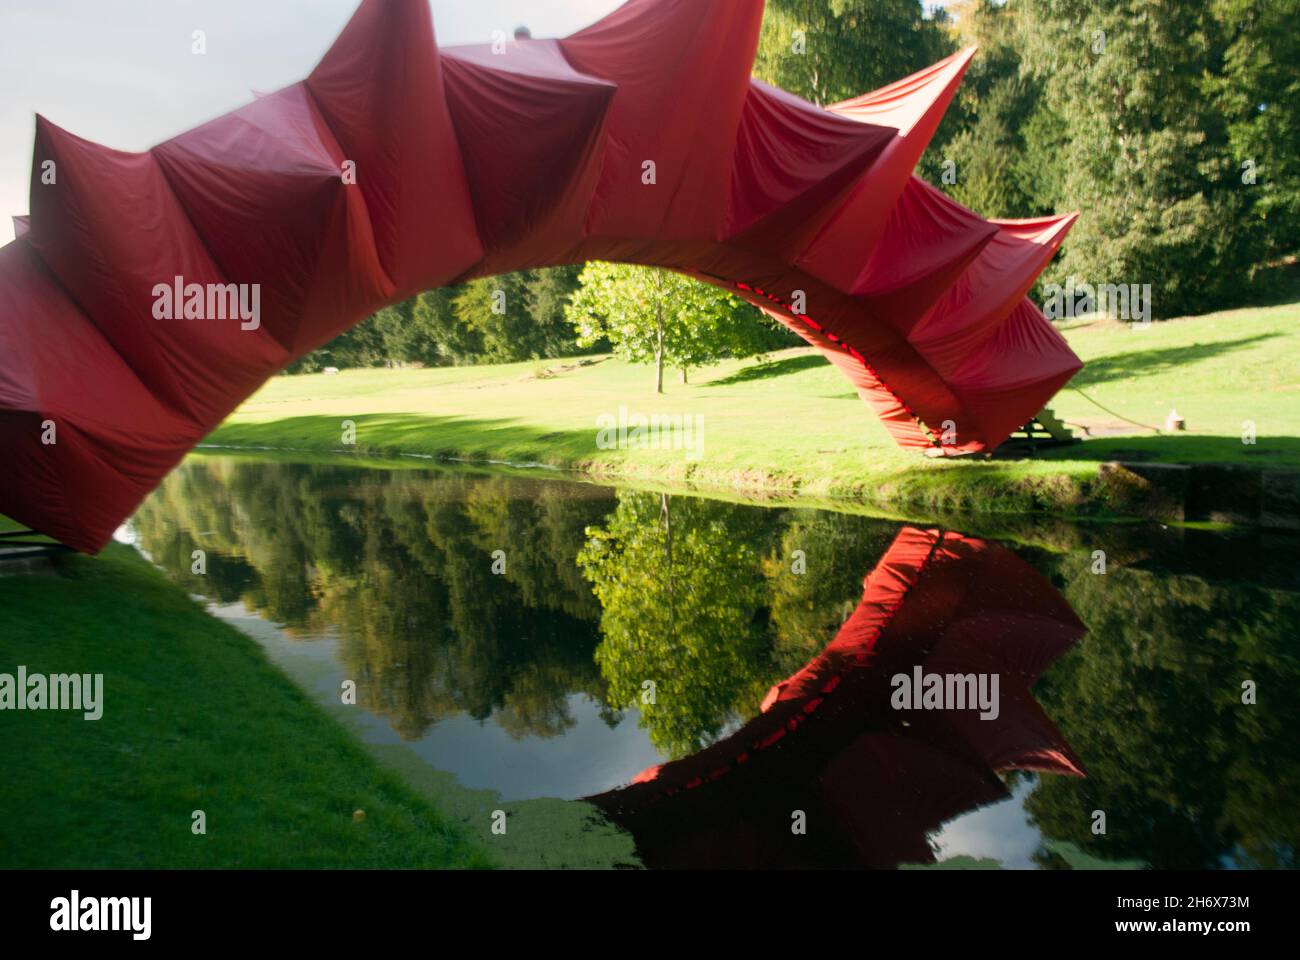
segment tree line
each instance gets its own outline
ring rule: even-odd
[[[602,342],[581,347],[564,310],[577,287],[581,266],[564,267],[519,272],[424,292],[398,305],[387,307],[289,367],[289,372],[316,372],[326,367],[346,368],[407,365],[442,366],[511,362],[579,354],[606,348]]]

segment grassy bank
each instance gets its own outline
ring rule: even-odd
[[[665,395],[654,394],[651,370],[606,358],[450,369],[345,371],[341,374],[274,378],[208,440],[213,444],[388,456],[399,454],[549,464],[599,475],[858,499],[925,512],[1012,511],[1101,513],[1124,508],[1097,482],[1099,463],[1115,459],[1176,463],[1226,462],[1297,468],[1300,457],[1300,302],[1280,306],[1231,311],[1133,329],[1103,321],[1077,323],[1064,332],[1087,366],[1068,389],[1052,403],[1059,416],[1094,434],[1081,444],[1030,460],[930,461],[896,447],[839,374],[810,349],[785,350],[763,362],[728,362],[692,374],[690,385],[671,380]],[[704,453],[693,461],[680,451],[598,450],[596,415],[618,413],[620,406],[638,412],[705,416]],[[1173,407],[1187,419],[1186,433],[1162,434],[1124,421],[1160,426]],[[1252,447],[1241,443],[1243,421],[1255,423],[1259,441]],[[345,420],[356,423],[356,446],[342,444]]]
[[[103,714],[87,721],[79,711],[0,712],[0,736],[6,773],[0,792],[0,867],[95,867],[438,868],[490,866],[490,858],[462,825],[433,807],[392,771],[384,770],[354,737],[313,703],[244,634],[216,620],[128,547],[114,545],[98,558],[73,557],[58,561],[54,572],[0,577],[0,672],[103,673]],[[206,813],[206,835],[192,833],[192,813]]]

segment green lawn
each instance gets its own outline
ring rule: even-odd
[[[1163,427],[1165,416],[1173,407],[1187,419],[1187,432],[1161,435],[1131,427],[1128,435],[1093,439],[1069,454],[1073,457],[1150,459],[1165,462],[1242,462],[1293,467],[1300,464],[1300,312],[1300,302],[1281,306],[1234,310],[1129,329],[1114,323],[1086,323],[1064,330],[1068,340],[1087,365],[1052,404],[1064,419],[1089,423],[1114,419],[1070,388],[1076,388],[1122,416],[1152,426]],[[1253,447],[1241,443],[1244,422],[1254,422],[1259,440]]]
[[[605,475],[804,495],[868,499],[892,508],[934,512],[1006,511],[1097,512],[1094,479],[1101,461],[1119,459],[1171,462],[1240,462],[1296,467],[1300,457],[1300,302],[1153,324],[1144,330],[1107,322],[1077,323],[1065,333],[1087,365],[1073,384],[1120,416],[1159,427],[1172,407],[1186,418],[1189,432],[1166,436],[1129,426],[1129,436],[1104,436],[1031,460],[933,462],[896,447],[840,375],[810,349],[786,350],[763,361],[729,362],[693,373],[689,386],[670,378],[665,396],[654,394],[651,370],[606,358],[430,370],[373,370],[275,378],[234,414],[208,441],[214,444],[384,456],[403,454],[549,464]],[[693,462],[678,451],[597,450],[596,416],[617,413],[621,405],[644,414],[704,415],[704,454]],[[1061,417],[1090,426],[1123,424],[1067,387],[1052,404]],[[1239,439],[1245,419],[1255,422],[1259,443],[1247,447]],[[343,421],[356,422],[356,446],[343,447]]]
[[[212,617],[130,548],[116,544],[97,558],[71,557],[58,561],[57,572],[0,577],[0,672],[103,674],[103,716],[95,721],[67,711],[0,712],[0,749],[5,773],[0,789],[0,867],[80,868],[221,867],[449,868],[489,866],[488,855],[463,825],[436,810],[392,771],[384,770],[344,727],[336,723],[270,663],[254,641]],[[195,835],[190,827],[195,809],[206,813],[206,835]]]

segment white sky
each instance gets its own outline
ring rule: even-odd
[[[11,215],[27,213],[35,113],[82,137],[117,149],[142,150],[251,100],[251,90],[271,91],[304,78],[345,24],[360,0],[0,0],[0,245],[13,238]],[[439,44],[487,43],[496,29],[511,35],[515,27],[526,23],[535,37],[565,36],[619,7],[621,0],[431,0]],[[207,31],[207,55],[191,53],[191,34],[196,28]]]

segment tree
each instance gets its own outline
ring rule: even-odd
[[[455,316],[462,325],[478,334],[483,348],[477,362],[512,362],[541,356],[534,341],[534,323],[527,309],[525,278],[524,274],[507,274],[499,276],[474,280],[465,285],[456,295],[453,304]]]
[[[288,372],[315,372],[329,365],[341,368],[412,363],[433,366],[515,361],[572,354],[580,350],[564,310],[576,286],[579,267],[568,266],[527,271],[476,280],[464,285],[430,290],[397,305],[385,307],[335,340],[292,365]]]
[[[343,368],[376,366],[382,364],[385,354],[382,333],[374,322],[368,320],[346,331],[324,346],[299,359],[285,369],[289,373],[313,373],[329,366]]]
[[[943,28],[946,21],[942,9],[928,19],[919,0],[769,0],[754,72],[765,81],[823,106],[874,90],[932,64],[953,51],[953,43]]]
[[[1054,560],[1053,579],[1064,582],[1064,594],[1088,628],[1088,636],[1046,673],[1037,689],[1044,708],[1089,768],[1086,778],[1044,778],[1026,802],[1026,809],[1045,836],[1070,842],[1088,854],[1113,860],[1138,858],[1163,868],[1204,870],[1231,867],[1296,868],[1300,810],[1292,799],[1300,779],[1300,758],[1293,746],[1300,711],[1288,694],[1266,707],[1242,703],[1242,679],[1254,680],[1260,690],[1291,691],[1300,679],[1300,662],[1285,639],[1300,611],[1300,595],[1237,581],[1220,583],[1194,576],[1116,565],[1104,577],[1093,574],[1087,554],[1071,553]],[[1107,833],[1092,833],[1092,810],[1106,811]]]
[[[1024,126],[1040,107],[1041,83],[1022,74],[1016,23],[1017,5],[993,0],[962,0],[947,7],[955,22],[953,31],[961,46],[977,45],[980,53],[972,62],[945,119],[945,125],[922,165],[927,175],[957,200],[985,217],[1028,217],[1052,213],[1051,209],[1036,206],[1030,183],[1036,170],[1027,169]]]
[[[1296,6],[1287,0],[1215,0],[1213,7],[1226,33],[1221,74],[1207,79],[1207,93],[1226,119],[1230,154],[1243,185],[1253,197],[1250,217],[1259,224],[1269,257],[1293,253],[1300,244],[1300,100],[1300,33],[1294,26]]]
[[[762,80],[824,106],[876,90],[932,65],[958,49],[946,10],[937,7],[928,17],[920,0],[768,0],[754,73]],[[939,183],[948,140],[970,125],[971,119],[959,98],[945,116],[920,164],[921,173],[929,180]]]
[[[437,289],[419,294],[413,301],[413,308],[411,312],[412,338],[419,345],[410,359],[422,361],[427,365],[459,365],[473,363],[483,352],[482,337],[478,331],[463,324],[457,317],[453,305],[459,287]]]
[[[1155,313],[1164,316],[1204,310],[1241,296],[1242,280],[1263,252],[1258,238],[1248,225],[1251,194],[1242,186],[1238,162],[1229,147],[1225,119],[1206,92],[1223,64],[1225,25],[1215,17],[1215,7],[1196,0],[1128,0],[1102,5],[1086,0],[1040,0],[1019,7],[1019,35],[1025,70],[1043,85],[1043,107],[1068,138],[1065,150],[1046,124],[1033,124],[1030,133],[1050,135],[1047,144],[1030,139],[1027,154],[1057,174],[1029,181],[1055,187],[1054,194],[1040,195],[1039,203],[1059,211],[1077,209],[1083,212],[1050,279],[1062,281],[1071,276],[1093,283],[1151,283]]]
[[[457,292],[452,302],[453,311],[460,326],[477,336],[480,348],[474,362],[508,362],[571,355],[580,349],[564,311],[577,285],[578,267],[560,267],[525,271],[471,281]]]
[[[579,344],[585,347],[607,339],[618,356],[633,363],[655,362],[657,392],[663,393],[663,367],[669,363],[680,368],[684,384],[689,368],[716,362],[724,357],[747,357],[761,354],[779,342],[756,309],[715,287],[666,269],[597,262],[586,265],[579,278],[581,285],[567,308],[568,318],[577,331]]]
[[[581,349],[566,314],[567,307],[578,288],[582,265],[576,265],[541,270],[529,271],[525,294],[526,308],[536,328],[537,342],[542,356],[551,357],[569,355]]]
[[[574,724],[568,701],[578,692],[604,704],[607,692],[594,662],[599,608],[575,561],[588,524],[600,521],[613,504],[607,496],[574,497],[552,484],[541,490],[517,478],[446,476],[435,481],[403,474],[374,474],[358,493],[355,468],[315,464],[224,464],[190,460],[174,471],[136,517],[142,545],[193,592],[228,602],[240,600],[297,636],[337,635],[345,674],[357,681],[359,704],[388,719],[404,739],[420,738],[437,719],[463,713],[480,720],[492,719],[512,736],[554,736]],[[511,559],[505,577],[492,573],[492,550],[508,543]],[[192,550],[207,550],[207,573],[192,574]],[[616,712],[603,710],[607,722],[617,722]]]
[[[875,566],[899,531],[895,523],[854,515],[808,510],[792,511],[778,543],[763,560],[762,567],[770,598],[774,661],[782,677],[793,674],[822,652],[862,600],[864,576]],[[801,574],[794,571],[796,550],[803,567]]]

